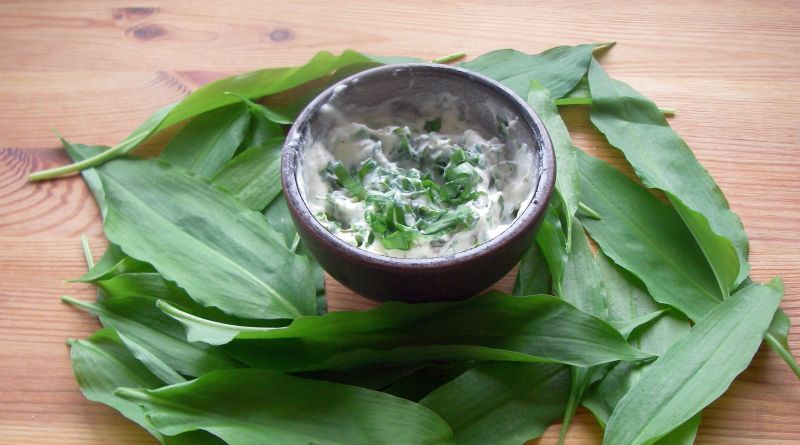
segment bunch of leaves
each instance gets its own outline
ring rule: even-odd
[[[558,161],[557,195],[529,252],[523,257],[512,296],[494,292],[462,302],[410,305],[390,302],[367,312],[326,313],[323,272],[299,239],[281,194],[279,153],[284,126],[322,85],[366,67],[408,59],[372,57],[349,51],[338,57],[322,52],[302,67],[263,70],[214,82],[158,112],[116,147],[87,146],[62,140],[74,165],[33,175],[36,180],[80,170],[99,207],[110,246],[97,264],[84,242],[89,271],[78,280],[97,285],[97,301],[63,300],[98,317],[104,327],[86,340],[69,340],[75,376],[86,398],[110,405],[165,444],[277,443],[514,444],[540,436],[549,425],[563,418],[562,438],[579,403],[589,408],[606,431],[605,444],[692,443],[703,408],[720,395],[747,365],[764,338],[798,371],[787,345],[788,319],[777,307],[783,291],[779,279],[763,286],[747,279],[746,237],[720,192],[652,102],[605,74],[591,57],[598,44],[555,48],[533,56],[511,50],[494,51],[460,65],[501,81],[528,100],[549,129]],[[624,153],[645,185],[665,191],[669,205],[611,166],[576,149],[553,101],[568,95],[572,103],[592,106],[592,122]],[[188,120],[155,160],[122,157],[156,132]],[[314,86],[284,107],[263,107],[260,98],[311,82]],[[361,193],[357,185],[376,166],[366,163],[354,172],[330,171],[355,198]],[[403,211],[386,203],[384,225],[404,222]],[[425,228],[432,232],[449,223],[442,214]],[[601,248],[594,254],[588,236]]]

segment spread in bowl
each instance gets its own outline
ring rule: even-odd
[[[322,91],[299,115],[288,134],[282,152],[281,177],[287,205],[304,246],[336,281],[372,299],[414,302],[463,299],[485,289],[510,271],[534,242],[535,233],[546,212],[555,182],[555,155],[545,127],[524,100],[494,80],[457,67],[416,63],[385,66],[363,70]]]
[[[370,106],[349,106],[344,111],[329,103],[320,106],[318,119],[326,122],[327,131],[315,138],[309,137],[297,171],[297,182],[308,209],[326,229],[349,244],[374,253],[403,258],[430,258],[462,252],[490,240],[508,228],[531,199],[538,178],[532,150],[527,144],[514,138],[519,120],[497,116],[494,131],[490,132],[466,120],[468,104],[452,93],[421,94]],[[341,94],[347,86],[342,86],[335,94]]]

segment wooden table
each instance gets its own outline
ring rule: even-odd
[[[797,80],[800,69],[800,5],[796,2],[657,2],[634,5],[624,1],[580,2],[465,2],[451,1],[314,2],[197,1],[136,8],[141,2],[7,1],[0,3],[0,382],[0,442],[11,444],[149,444],[155,441],[107,407],[84,400],[71,373],[66,337],[85,337],[99,326],[93,319],[58,302],[62,293],[91,299],[91,288],[63,282],[84,272],[79,236],[86,233],[98,255],[105,246],[99,215],[82,181],[74,177],[35,184],[25,182],[29,172],[68,162],[51,129],[77,142],[115,144],[159,106],[178,100],[193,89],[217,77],[263,67],[301,64],[319,50],[359,49],[368,53],[432,58],[459,51],[477,55],[493,49],[511,47],[532,53],[560,44],[618,41],[618,45],[601,60],[608,70],[665,106],[679,110],[671,121],[719,183],[750,234],[752,274],[758,281],[781,275],[788,290],[782,306],[794,321],[792,347],[800,353],[800,160],[800,105]],[[800,443],[800,384],[774,352],[763,347],[748,370],[737,379],[728,393],[705,411],[697,443]],[[567,116],[579,146],[607,158],[619,159],[590,128],[585,110],[571,110]],[[602,434],[588,413],[582,410],[569,434],[568,443],[595,444]],[[328,280],[331,309],[361,309],[371,304]],[[557,428],[551,428],[541,443],[554,443]],[[509,288],[508,277],[499,287]]]

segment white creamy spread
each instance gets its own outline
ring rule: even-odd
[[[341,111],[328,104],[322,106],[320,119],[327,121],[331,128],[316,141],[307,136],[297,175],[300,192],[310,211],[329,231],[350,244],[378,254],[406,258],[430,258],[462,252],[494,238],[508,228],[531,199],[538,177],[531,148],[505,137],[513,132],[516,121],[505,122],[498,117],[498,135],[484,135],[464,121],[463,105],[457,97],[444,93],[418,98],[415,111],[409,112],[391,102],[375,107]]]

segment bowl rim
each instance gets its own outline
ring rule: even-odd
[[[285,199],[297,225],[301,224],[323,244],[323,248],[337,251],[350,261],[384,269],[425,269],[456,268],[460,265],[481,259],[502,250],[517,239],[525,236],[544,216],[555,186],[556,164],[554,149],[548,132],[539,116],[526,102],[510,89],[493,79],[463,68],[434,63],[403,63],[384,65],[358,72],[331,85],[319,94],[304,108],[290,128],[281,151],[281,178]],[[491,94],[499,95],[509,102],[512,108],[533,129],[534,137],[540,144],[540,158],[539,179],[536,189],[527,206],[503,232],[483,243],[461,252],[429,258],[410,258],[394,257],[371,252],[349,244],[326,229],[310,211],[300,193],[296,175],[301,147],[308,124],[318,111],[336,92],[338,87],[366,77],[386,74],[390,75],[397,70],[430,71],[461,77],[468,81],[481,83],[489,89]]]

